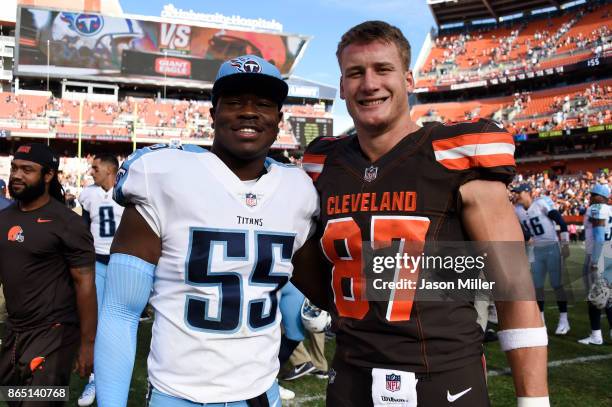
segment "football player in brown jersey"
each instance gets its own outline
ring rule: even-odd
[[[422,300],[417,295],[426,283],[416,268],[411,272],[399,265],[391,266],[393,281],[412,280],[408,290],[386,290],[387,300],[372,297],[377,272],[365,253],[370,249],[396,250],[400,257],[412,248],[432,242],[506,242],[508,249],[495,249],[488,254],[499,283],[511,291],[521,286],[530,296],[497,298],[496,304],[501,327],[500,342],[511,367],[519,406],[549,406],[546,371],[547,335],[536,303],[524,249],[520,249],[523,235],[507,195],[506,185],[511,181],[515,171],[513,138],[500,124],[483,119],[451,124],[431,123],[421,127],[410,118],[408,97],[414,86],[410,65],[410,45],[399,29],[381,21],[368,21],[354,27],[344,34],[338,46],[337,55],[341,71],[340,92],[354,121],[356,135],[340,138],[317,138],[309,145],[304,157],[304,167],[312,177],[320,195],[321,215],[318,235],[294,258],[295,270],[293,281],[309,299],[331,312],[337,339],[337,347],[327,391],[327,405],[335,407],[376,406],[485,406],[489,405],[482,345],[482,331],[477,323],[473,302],[468,300],[440,301]]]

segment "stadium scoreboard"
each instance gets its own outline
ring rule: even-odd
[[[154,20],[142,17],[118,16],[57,10],[24,5],[18,7],[14,72],[15,76],[30,76],[39,77],[45,74],[53,78],[153,84],[160,85],[160,79],[164,78],[163,84],[170,86],[207,88],[214,81],[218,67],[226,60],[245,54],[256,55],[274,64],[284,76],[289,76],[305,50],[310,37],[286,33],[237,30],[225,28],[184,24],[170,19]]]
[[[291,117],[289,121],[293,129],[293,132],[296,138],[302,147],[305,147],[318,136],[333,136],[333,119],[329,118],[301,117]]]

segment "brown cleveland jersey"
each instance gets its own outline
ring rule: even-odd
[[[337,357],[348,363],[360,366],[394,368],[421,373],[444,371],[466,365],[482,356],[482,331],[476,321],[477,315],[470,300],[438,301],[414,301],[415,290],[383,290],[387,300],[372,299],[370,282],[375,278],[371,262],[365,258],[367,252],[392,248],[402,251],[398,243],[407,242],[413,247],[421,242],[465,241],[469,239],[462,225],[459,186],[476,179],[510,182],[515,172],[513,137],[494,121],[480,120],[451,124],[431,123],[404,138],[384,156],[372,164],[362,153],[356,136],[340,138],[317,138],[308,147],[304,156],[304,168],[312,177],[320,195],[321,211],[320,226],[321,248],[330,265],[332,315],[337,336]],[[398,277],[415,280],[417,293],[419,274],[401,268]]]

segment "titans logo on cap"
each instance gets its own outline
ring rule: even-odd
[[[235,67],[239,72],[248,73],[260,73],[262,69],[259,63],[252,59],[241,58],[237,58],[230,61],[231,66]]]
[[[283,79],[278,68],[268,61],[256,55],[244,55],[230,59],[221,64],[216,76],[212,91],[212,99],[213,105],[216,105],[219,95],[226,91],[241,92],[247,90],[265,91],[266,95],[273,97],[281,107],[288,93],[288,85]]]

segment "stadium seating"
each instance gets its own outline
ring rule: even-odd
[[[283,106],[283,110],[284,114],[289,116],[312,117],[332,117],[330,113],[325,111],[325,104],[306,104],[304,105],[287,105]]]
[[[511,28],[499,27],[452,35],[439,34],[424,63],[418,71],[416,87],[440,86],[463,82],[497,77],[503,74],[512,74],[525,71],[526,69],[539,70],[572,64],[592,57],[597,49],[597,45],[605,43],[611,34],[610,24],[612,11],[612,4],[608,4],[590,11],[567,11],[564,15],[535,20],[525,23],[518,19]]]
[[[510,96],[475,100],[464,102],[452,102],[415,105],[412,109],[411,114],[413,119],[422,122],[438,120],[447,122],[469,120],[478,117],[492,118],[503,122],[515,133],[530,133],[542,131],[542,126],[546,123],[553,124],[548,130],[583,127],[599,124],[607,124],[612,122],[610,111],[612,107],[612,79],[599,81]]]
[[[137,139],[144,139],[148,142],[170,138],[189,139],[204,139],[205,144],[213,139],[210,114],[211,102],[127,98],[119,103],[84,102],[82,112],[78,101],[58,98],[48,98],[44,96],[20,95],[9,93],[0,93],[0,125],[24,136],[31,134],[46,134],[62,136],[76,136],[79,132],[79,122],[82,121],[81,134],[87,137],[120,136],[124,138],[131,137],[132,131]],[[331,113],[327,112],[323,104],[310,105],[287,105],[283,107],[284,117],[277,143],[284,148],[294,147],[298,145],[288,120],[291,116],[310,117],[331,117]]]
[[[612,184],[612,175],[609,174],[607,166],[610,162],[606,160],[594,160],[592,164],[584,161],[576,161],[570,166],[566,166],[566,174],[556,174],[548,167],[526,166],[519,166],[519,173],[515,178],[512,185],[517,185],[523,183],[529,183],[534,189],[534,196],[540,196],[545,195],[551,198],[555,205],[566,219],[578,223],[582,223],[582,217],[587,207],[589,191],[595,183]]]

